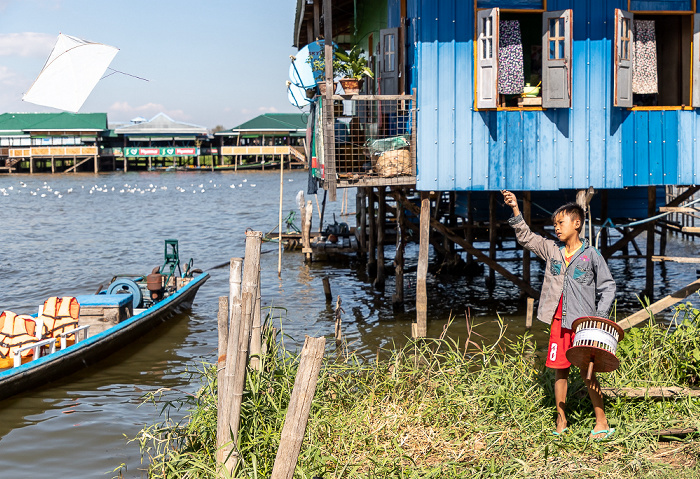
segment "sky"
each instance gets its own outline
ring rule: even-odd
[[[291,56],[297,51],[292,46],[296,0],[259,0],[251,2],[236,0],[118,0],[0,0],[0,112],[55,112],[59,110],[27,103],[21,99],[45,64],[59,33],[120,48],[110,67],[149,81],[119,74],[101,79],[79,112],[107,112],[109,124],[126,122],[136,117],[152,118],[161,111],[175,120],[211,128],[221,125],[229,129],[263,113],[299,111],[288,102],[286,87]]]

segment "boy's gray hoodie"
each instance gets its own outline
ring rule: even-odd
[[[539,304],[537,317],[541,321],[550,324],[558,306],[559,300],[562,295],[562,328],[571,329],[574,321],[582,316],[597,316],[607,318],[615,295],[616,286],[605,260],[599,251],[588,244],[587,239],[572,259],[568,267],[565,266],[564,257],[565,248],[562,243],[547,239],[533,232],[524,220],[521,214],[509,219],[509,223],[515,230],[518,243],[546,261],[545,272]],[[596,308],[596,296],[601,297]]]

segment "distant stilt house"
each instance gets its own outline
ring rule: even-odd
[[[113,162],[122,161],[124,171],[131,169],[175,169],[196,168],[200,167],[201,143],[208,141],[208,130],[204,127],[176,121],[164,114],[160,113],[150,120],[137,119],[130,124],[116,128],[109,134],[110,148],[104,153],[105,157],[110,155]]]
[[[334,198],[336,187],[361,186],[359,206],[366,216],[368,231],[360,230],[372,261],[383,219],[375,219],[375,200],[382,204],[387,185],[403,210],[420,216],[420,251],[426,260],[429,241],[439,257],[455,257],[455,242],[462,248],[456,252],[487,265],[491,283],[496,271],[530,295],[530,255],[523,255],[521,274],[515,276],[497,262],[495,244],[508,211],[499,205],[501,189],[519,190],[527,220],[547,225],[547,212],[567,200],[579,199],[594,223],[620,224],[664,212],[680,213],[679,205],[696,194],[700,168],[700,18],[695,0],[416,0],[358,1],[298,0],[294,28],[294,45],[300,48],[317,38],[331,38],[345,52],[357,44],[365,51],[376,80],[367,79],[359,95],[344,95],[340,89],[317,96],[311,111],[314,116],[312,165],[321,184]],[[600,234],[600,248],[606,257],[625,250],[640,233],[647,232],[646,250],[637,254],[646,261],[647,295],[653,297],[653,261],[665,261],[665,238],[668,230],[694,234],[700,230],[673,216],[620,229],[614,235]],[[419,258],[417,335],[425,335],[425,289],[420,286],[427,268]],[[421,198],[409,202],[407,186],[415,190]],[[479,238],[490,241],[484,252],[479,249]],[[327,68],[324,83],[330,86],[333,75]],[[660,240],[659,256],[654,256],[657,232]],[[586,237],[597,240],[587,224]],[[324,46],[326,58],[331,54],[330,44]]]
[[[75,172],[83,165],[87,164],[97,172],[99,151],[99,143],[102,132],[107,128],[107,115],[103,113],[64,113],[8,113],[0,114],[0,172]]]
[[[277,164],[281,161],[290,166],[307,167],[306,142],[307,115],[300,113],[265,113],[229,130],[214,133],[219,155],[219,168],[265,168],[265,165]]]

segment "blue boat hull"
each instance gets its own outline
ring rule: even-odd
[[[4,399],[63,377],[97,362],[140,337],[149,330],[165,322],[179,312],[190,308],[198,290],[209,278],[209,274],[203,272],[175,293],[146,310],[139,313],[102,332],[61,350],[0,373],[0,400]]]

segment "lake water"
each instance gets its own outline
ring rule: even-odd
[[[273,230],[278,218],[279,172],[197,172],[133,173],[14,176],[0,176],[0,224],[3,230],[0,252],[0,309],[31,314],[48,296],[90,294],[117,273],[147,273],[163,261],[163,239],[178,238],[182,260],[195,258],[195,266],[206,270],[244,253],[245,229]],[[0,469],[3,477],[36,477],[49,471],[50,476],[78,478],[113,477],[120,468],[124,477],[145,477],[138,444],[127,442],[145,425],[160,421],[160,407],[141,403],[144,394],[169,387],[169,399],[197,388],[186,373],[216,359],[218,297],[228,294],[228,267],[210,271],[211,278],[199,291],[191,312],[181,315],[94,366],[30,392],[0,402]],[[284,253],[281,278],[277,277],[277,244],[264,243],[261,259],[263,304],[287,308],[281,320],[287,347],[298,348],[306,335],[333,335],[333,308],[324,301],[322,277],[329,276],[334,294],[343,299],[343,327],[350,349],[373,358],[378,349],[403,344],[416,311],[410,302],[402,314],[392,312],[393,277],[388,277],[384,293],[373,290],[363,262],[349,256],[340,261],[304,263],[301,253]],[[429,336],[438,336],[452,314],[455,319],[449,334],[464,336],[467,309],[485,337],[497,334],[496,316],[501,315],[511,336],[525,332],[523,304],[517,288],[501,279],[492,294],[486,290],[484,276],[473,278],[429,276]],[[634,311],[639,304],[635,296],[644,286],[644,260],[611,261],[611,269],[618,284],[618,311]],[[695,280],[695,266],[671,264],[656,267],[657,298]],[[284,213],[296,208],[296,192],[306,189],[306,172],[284,172]],[[416,244],[407,246],[407,268],[415,272],[406,275],[406,298],[411,299],[415,293]],[[666,253],[671,256],[696,255],[700,244],[673,238]],[[340,201],[327,205],[326,221],[340,214]],[[532,331],[539,343],[546,341],[545,328],[537,321]],[[349,211],[355,212],[354,190],[349,191]],[[533,278],[540,277],[540,265],[533,261]],[[354,226],[354,215],[337,218]],[[393,257],[393,247],[386,248],[387,262]],[[318,217],[314,201],[314,229],[318,228]],[[506,265],[519,273],[517,262]]]

